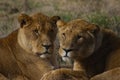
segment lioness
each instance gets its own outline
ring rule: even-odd
[[[27,78],[30,80],[40,80],[41,76],[45,73],[51,70],[55,67],[57,66],[56,60],[56,56],[53,52],[54,45],[53,43],[55,39],[57,30],[56,25],[56,21],[60,19],[60,17],[56,16],[51,17],[51,18],[41,13],[38,13],[31,16],[30,16],[26,14],[20,14],[20,17],[19,15],[18,20],[20,24],[20,28],[12,32],[12,33],[5,37],[0,39],[0,73],[11,80],[19,76],[22,76]]]
[[[93,76],[114,68],[120,67],[120,39],[113,31],[106,29],[104,29],[94,24],[88,22],[84,20],[78,19],[71,21],[67,23],[61,20],[57,22],[58,30],[58,35],[60,43],[59,53],[64,61],[71,62],[75,63],[74,64],[73,67],[73,75],[70,74],[70,70],[68,73],[65,73],[63,69],[62,73],[61,70],[57,70],[49,72],[52,75],[47,76],[47,74],[41,79],[43,80],[47,79],[49,80],[49,76],[51,77],[57,78],[54,80],[58,80],[62,77],[58,78],[54,76],[58,76],[56,74],[62,75],[72,76],[76,78],[77,77],[73,76],[76,74],[77,75],[74,71],[76,71],[85,72],[86,74],[86,78],[90,78]],[[66,80],[65,77],[62,76],[63,79]],[[87,80],[85,79],[84,79],[81,77],[82,80]],[[72,80],[74,80],[74,78],[69,79]],[[79,77],[81,75],[80,73]],[[85,75],[82,76],[85,77]]]

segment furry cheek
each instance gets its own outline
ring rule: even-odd
[[[65,56],[66,54],[67,53],[63,50],[62,49],[61,47],[59,50],[59,55],[61,56]]]

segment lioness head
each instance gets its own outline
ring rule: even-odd
[[[88,22],[83,20],[78,19],[76,20],[71,21],[67,23],[66,23],[60,20],[57,22],[58,30],[58,35],[60,44],[59,53],[62,56],[63,60],[68,61],[70,59],[74,60],[76,59],[80,59],[78,60],[86,58],[91,55],[92,55],[93,52],[97,49],[98,49],[101,44],[102,38],[101,30],[97,25],[89,23]]]
[[[55,39],[57,31],[56,22],[56,21],[60,19],[60,17],[56,16],[51,17],[51,18],[40,13],[36,13],[38,14],[35,14],[31,16],[30,16],[26,14],[20,14],[20,16],[18,18],[19,24],[20,22],[20,27],[18,35],[18,42],[23,49],[30,53],[34,53],[32,54],[37,55],[43,58],[48,57],[53,53],[53,43]]]

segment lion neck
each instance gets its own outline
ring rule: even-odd
[[[117,42],[119,42],[120,38],[116,35],[117,34],[112,31],[107,29],[103,29],[102,31],[103,35],[103,39],[102,44],[104,44],[108,42],[109,43],[109,46],[113,47],[111,46],[113,45]],[[107,46],[108,46],[108,45],[107,45]]]
[[[73,70],[78,71],[84,71],[85,70],[83,66],[79,61],[75,60],[74,59]]]

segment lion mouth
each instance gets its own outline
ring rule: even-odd
[[[48,58],[50,55],[51,54],[47,51],[42,53],[37,52],[36,55],[40,57],[41,58]]]
[[[62,60],[67,64],[65,65],[72,66],[73,61],[70,57],[64,56],[66,57],[62,57]]]

